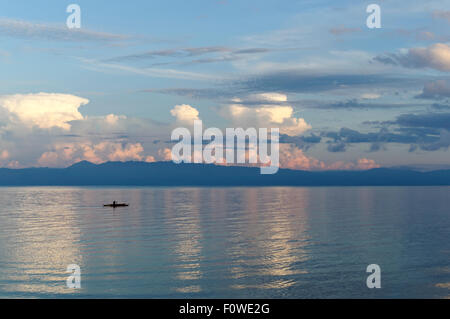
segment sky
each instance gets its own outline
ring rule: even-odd
[[[433,169],[450,167],[450,0],[325,1],[321,0],[288,1],[204,0],[182,1],[58,1],[0,1],[0,167],[65,167],[82,160],[94,162],[139,160],[150,162],[170,159],[170,135],[173,128],[188,126],[196,119],[202,119],[204,127],[276,127],[280,128],[280,163],[283,168],[314,170],[339,169],[363,169],[404,166]],[[366,7],[374,2],[381,7],[381,28],[368,28]],[[78,4],[81,10],[81,28],[69,29],[65,22],[70,14],[65,11],[69,4]]]

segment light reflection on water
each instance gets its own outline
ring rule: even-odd
[[[0,188],[0,297],[151,297],[284,298],[338,298],[342,297],[379,298],[413,297],[444,298],[449,296],[450,225],[448,205],[450,187],[428,187],[292,188],[286,187],[264,188]],[[367,264],[378,263],[382,271],[382,290],[370,290],[365,286]],[[66,267],[70,264],[79,264],[82,274],[82,289],[74,291],[66,288]],[[102,204],[114,200],[129,202],[131,207],[117,209],[103,208]]]

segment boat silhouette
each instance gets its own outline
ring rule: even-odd
[[[114,207],[112,208],[121,207],[128,207],[129,205],[125,203],[118,203],[115,201],[111,204],[105,204],[102,206],[107,207]]]

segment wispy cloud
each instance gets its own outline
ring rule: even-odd
[[[205,81],[220,80],[224,80],[227,78],[224,76],[214,75],[203,73],[183,71],[173,69],[149,68],[142,68],[134,67],[116,63],[110,63],[102,62],[97,60],[82,58],[77,58],[82,62],[84,62],[86,68],[96,70],[96,71],[113,70],[129,73],[158,78],[180,79],[191,80]]]
[[[254,48],[237,48],[239,49],[221,46],[211,46],[207,47],[189,47],[159,50],[155,50],[139,53],[126,55],[105,59],[104,62],[133,63],[131,62],[155,61],[151,66],[174,65],[188,65],[213,63],[230,62],[273,52],[300,50],[295,48],[283,49],[273,49],[256,47]],[[201,56],[203,58],[194,58]]]
[[[319,92],[346,88],[353,87],[363,87],[377,85],[381,86],[398,83],[398,79],[379,74],[328,74],[324,75],[316,74],[310,74],[297,70],[289,70],[291,71],[272,72],[248,77],[247,79],[237,81],[236,85],[251,91],[271,91],[280,92],[303,93]]]
[[[317,102],[316,105],[310,105],[309,107],[313,108],[322,109],[337,109],[335,110],[344,109],[356,109],[360,110],[387,109],[410,108],[416,106],[426,106],[426,104],[413,104],[409,102],[397,103],[399,102],[386,103],[362,102],[357,99],[349,99],[349,100],[332,103]]]
[[[351,33],[360,32],[363,30],[360,28],[356,28],[341,26],[337,26],[332,28],[328,31],[332,34],[338,36]]]
[[[6,18],[0,18],[0,36],[14,37],[31,39],[55,41],[89,42],[87,41],[116,42],[129,39],[129,36],[102,32],[93,31],[85,28],[75,29],[69,29],[65,25],[42,23],[35,23],[23,20],[19,20]]]
[[[433,18],[438,19],[443,19],[447,21],[448,22],[450,22],[450,11],[438,10],[437,10],[432,13]]]
[[[230,52],[231,50],[225,47],[199,47],[195,48],[182,48],[174,49],[156,50],[140,53],[121,56],[116,57],[105,60],[107,62],[116,62],[137,61],[150,59],[154,59],[160,57],[168,57],[175,58],[186,57],[190,57],[202,55],[210,53],[225,52]]]

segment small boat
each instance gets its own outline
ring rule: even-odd
[[[113,204],[106,204],[102,206],[107,207],[114,207],[112,208],[121,207],[127,207],[130,205],[123,203],[119,203],[113,202]]]

